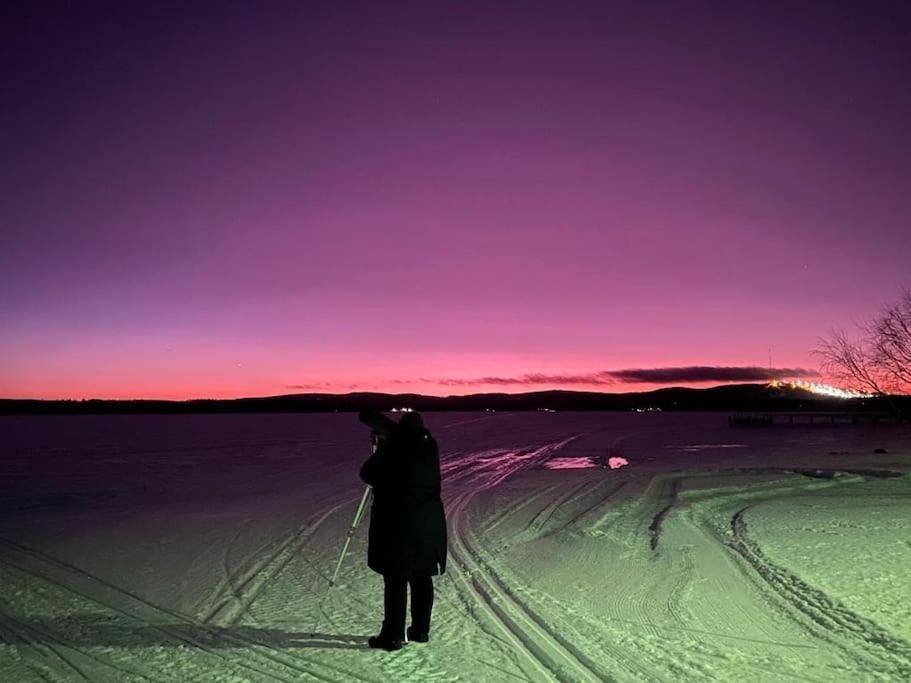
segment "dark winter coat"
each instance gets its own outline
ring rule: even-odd
[[[431,434],[424,428],[411,429],[399,425],[389,437],[381,441],[374,455],[365,462],[360,471],[360,477],[374,488],[369,531],[368,567],[383,575],[407,577],[431,576],[445,572],[447,541],[446,523],[441,497],[441,480],[437,445]]]

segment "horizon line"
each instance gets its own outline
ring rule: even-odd
[[[369,390],[355,390],[344,392],[300,392],[277,394],[249,395],[239,395],[231,397],[154,398],[141,397],[125,398],[102,398],[96,397],[62,398],[7,397],[0,397],[0,401],[67,402],[125,402],[138,401],[178,403],[188,403],[198,401],[219,401],[262,400],[280,398],[315,396],[340,397],[360,395],[397,396],[411,396],[444,399],[491,395],[519,396],[531,394],[560,392],[565,393],[613,395],[643,394],[677,389],[699,391],[705,391],[725,387],[770,385],[770,382],[732,382],[700,387],[680,385],[673,385],[643,390],[617,391],[588,390],[555,388],[513,392],[507,391],[489,391],[458,394],[438,394],[414,392],[396,392]]]

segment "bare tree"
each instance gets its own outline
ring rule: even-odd
[[[858,336],[853,338],[842,330],[836,330],[829,337],[821,339],[814,353],[821,357],[823,372],[850,388],[881,395],[889,393],[902,394],[911,394],[911,290],[905,292],[899,302],[886,308],[871,322],[858,326]]]
[[[911,291],[906,291],[898,303],[885,309],[873,325],[871,338],[872,344],[872,358],[874,365],[880,369],[886,379],[886,388],[896,393],[911,393]]]
[[[877,394],[885,393],[875,368],[864,338],[858,339],[850,338],[844,330],[834,330],[829,337],[821,339],[813,353],[821,357],[822,371],[828,376],[849,389]]]

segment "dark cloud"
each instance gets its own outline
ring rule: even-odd
[[[765,381],[786,377],[816,377],[818,372],[801,368],[771,368],[756,366],[686,366],[645,369],[629,369],[610,371],[610,376],[623,383],[652,383],[657,384],[680,383]]]
[[[422,379],[421,382],[430,382],[450,386],[499,385],[503,386],[518,385],[533,385],[550,384],[573,385],[612,384],[616,382],[604,372],[570,375],[551,375],[536,373],[527,374],[517,377],[502,377],[492,376],[468,379]]]
[[[441,384],[447,386],[477,386],[484,385],[507,386],[559,385],[567,386],[576,385],[590,386],[624,384],[688,384],[712,382],[739,382],[766,381],[785,377],[794,378],[817,377],[818,372],[801,368],[768,368],[756,366],[685,366],[675,367],[607,370],[584,374],[554,375],[531,373],[513,377],[492,376],[466,379],[433,379],[421,378],[421,382]]]

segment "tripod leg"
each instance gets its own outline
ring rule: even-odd
[[[367,501],[371,493],[371,487],[367,486],[362,497],[351,526],[348,531],[342,550],[329,584],[330,589],[334,584],[347,551],[354,533],[366,508]]]

